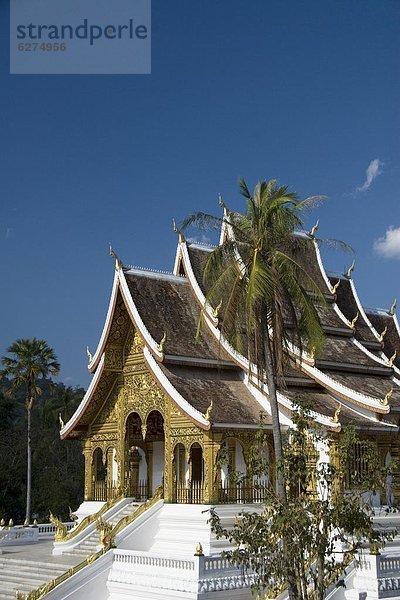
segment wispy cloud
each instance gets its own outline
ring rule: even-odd
[[[376,178],[380,174],[381,174],[384,163],[378,159],[373,159],[369,164],[366,170],[366,177],[365,181],[362,186],[356,188],[356,192],[362,192],[368,190],[372,183]]]
[[[6,229],[5,238],[3,239],[7,240],[11,239],[13,237],[14,233],[14,228],[10,227],[9,227]]]
[[[387,230],[384,236],[374,241],[373,247],[375,252],[386,258],[391,258],[400,259],[400,227],[396,227],[390,226]]]
[[[197,236],[193,236],[188,238],[187,241],[192,243],[203,244],[207,245],[211,244],[211,239],[204,234],[202,234],[201,237]]]

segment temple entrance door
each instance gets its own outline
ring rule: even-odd
[[[202,503],[203,499],[203,490],[204,468],[203,454],[201,446],[196,442],[191,446],[190,451],[191,480],[191,503]]]
[[[107,500],[106,479],[106,467],[104,463],[103,454],[101,448],[96,448],[93,454],[93,482],[92,499],[96,501],[103,501],[103,502]]]
[[[148,496],[148,463],[145,450],[145,444],[143,440],[143,430],[141,418],[137,413],[131,413],[128,417],[126,424],[126,430],[125,441],[127,454],[125,461],[125,474],[126,496],[139,500],[145,500]]]
[[[146,422],[144,442],[145,441],[147,456],[149,457],[148,464],[149,497],[152,495],[157,487],[163,484],[164,472],[164,421],[163,417],[159,411],[151,411],[148,416]]]

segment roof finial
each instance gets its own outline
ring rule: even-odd
[[[333,419],[332,419],[335,424],[339,423],[339,416],[341,411],[342,405],[339,403],[337,408],[334,414]]]
[[[157,345],[157,350],[161,353],[163,353],[164,349],[164,345],[166,341],[167,337],[167,335],[165,331],[164,334],[161,340]]]
[[[222,298],[221,300],[215,309],[213,309],[213,316],[217,319],[218,319],[220,308],[221,310],[222,304]]]
[[[314,226],[311,229],[308,233],[308,236],[312,238],[314,238],[315,234],[319,227],[319,219],[318,219]]]
[[[224,213],[224,217],[225,219],[228,215],[228,211],[227,207],[222,198],[222,196],[223,195],[219,194],[218,199],[219,204],[223,209]]]
[[[393,355],[392,355],[387,364],[387,366],[392,367],[397,356],[397,352],[396,349]]]
[[[389,310],[389,314],[392,316],[394,315],[397,305],[397,299],[395,299]]]
[[[393,388],[391,388],[387,393],[384,398],[380,400],[380,404],[384,405],[382,406],[386,406],[389,404],[389,400],[391,397],[393,393]]]
[[[181,231],[177,226],[174,218],[173,221],[173,228],[174,232],[178,234],[178,239],[180,244],[186,241]]]
[[[387,327],[386,325],[383,331],[382,331],[380,335],[378,335],[378,340],[379,342],[383,342],[383,340],[387,332]]]
[[[211,400],[210,404],[207,409],[204,415],[204,418],[208,421],[210,420],[211,414],[213,407],[213,400]]]
[[[341,280],[339,278],[337,282],[334,286],[331,286],[331,293],[334,295],[336,292],[340,284]]]
[[[114,258],[116,262],[115,265],[116,270],[123,268],[123,264],[122,262],[112,247],[111,242],[109,245],[109,250],[110,256]]]
[[[91,362],[92,364],[93,358],[93,357],[90,351],[88,345],[86,349],[86,350],[88,358],[89,365]]]
[[[352,275],[352,273],[354,270],[355,264],[355,260],[353,260],[353,261],[346,273],[346,277],[350,279],[351,279]]]
[[[61,415],[61,411],[59,414],[59,420],[60,428],[63,429],[65,425]]]
[[[351,322],[350,326],[353,330],[354,329],[357,321],[359,317],[359,313],[358,311],[356,315]]]

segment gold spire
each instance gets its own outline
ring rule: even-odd
[[[114,250],[110,242],[109,247],[109,252],[111,257],[115,259],[116,262],[115,265],[116,270],[123,268],[123,264],[122,262]]]
[[[387,327],[386,325],[383,331],[382,331],[380,335],[378,335],[378,340],[379,342],[383,342],[383,340],[387,332]]]
[[[194,556],[204,556],[203,551],[203,550],[202,546],[200,542],[198,542],[195,548],[195,552]]]
[[[314,238],[315,234],[319,227],[319,219],[318,219],[314,226],[311,229],[308,233],[309,237]]]
[[[339,423],[339,416],[341,411],[342,405],[340,404],[338,404],[338,406],[334,414],[333,419],[332,419],[335,424]]]
[[[359,313],[358,311],[356,315],[351,322],[350,326],[353,330],[354,329],[357,321],[359,317]]]
[[[164,345],[166,341],[167,337],[167,335],[165,331],[164,334],[161,340],[157,345],[157,350],[162,353],[164,350]]]
[[[224,202],[220,193],[218,197],[218,201],[219,205],[223,208],[224,213],[224,217],[225,219],[228,215],[228,211],[227,207]]]
[[[384,398],[380,400],[380,404],[384,405],[382,406],[387,406],[391,397],[393,393],[393,388],[391,388],[387,393]]]
[[[93,357],[90,351],[88,345],[86,349],[86,350],[88,358],[88,362],[89,364],[93,361]]]
[[[213,400],[211,400],[210,404],[207,409],[204,415],[204,418],[208,421],[210,420],[211,414],[213,407]]]
[[[178,240],[180,244],[184,242],[185,242],[185,240],[184,236],[181,231],[176,224],[175,220],[173,218],[173,228],[174,232],[178,234]]]
[[[331,293],[334,294],[335,294],[340,284],[341,280],[339,278],[337,282],[334,286],[331,286]]]
[[[396,349],[393,355],[392,355],[387,364],[390,367],[392,367],[397,356],[397,352]]]
[[[222,298],[221,300],[215,309],[213,309],[212,313],[215,318],[218,319],[220,308],[221,310],[222,304]]]
[[[395,299],[389,310],[389,314],[392,316],[394,315],[396,307],[397,307],[397,299]]]
[[[352,273],[354,270],[355,264],[355,260],[353,260],[353,261],[346,273],[346,277],[350,279],[351,279],[352,275]]]

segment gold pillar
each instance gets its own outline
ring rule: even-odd
[[[87,501],[92,499],[92,455],[91,451],[90,442],[86,440],[83,443],[83,453],[85,461],[84,489],[84,500]]]

